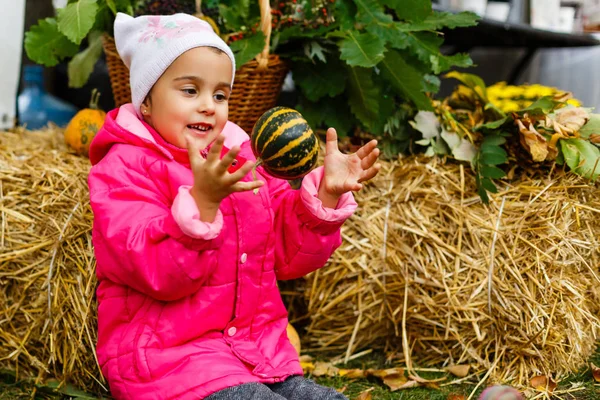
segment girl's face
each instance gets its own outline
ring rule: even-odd
[[[172,63],[155,84],[141,107],[142,114],[146,122],[152,126],[168,143],[181,148],[186,148],[185,134],[190,134],[201,140],[203,148],[209,145],[223,129],[228,119],[228,100],[231,92],[232,64],[228,56],[224,53],[209,47],[198,47],[187,51],[181,55]]]

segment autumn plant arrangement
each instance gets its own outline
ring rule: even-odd
[[[590,109],[570,104],[571,94],[562,92],[547,93],[528,106],[512,111],[505,112],[492,103],[487,89],[482,79],[474,74],[450,72],[445,77],[457,79],[460,83],[449,97],[432,102],[433,111],[419,111],[410,125],[423,136],[414,143],[425,147],[425,155],[442,155],[470,163],[475,173],[478,194],[485,203],[489,202],[488,191],[495,194],[498,190],[495,182],[499,179],[511,176],[517,167],[529,168],[547,166],[556,163],[587,179],[596,180],[600,174],[600,115],[591,113]]]

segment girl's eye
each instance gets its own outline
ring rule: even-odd
[[[196,89],[192,88],[185,88],[181,91],[188,95],[195,95],[197,93]]]
[[[215,99],[218,101],[223,101],[227,100],[227,96],[226,95],[222,93],[217,93],[219,94],[215,94]]]

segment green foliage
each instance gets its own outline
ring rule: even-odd
[[[102,32],[112,32],[112,25],[117,12],[132,14],[137,0],[78,0],[71,1],[63,8],[57,10],[57,18],[48,18],[40,20],[25,33],[25,39],[24,43],[27,56],[33,61],[48,67],[54,66],[63,60],[71,58],[68,69],[69,87],[82,87],[86,82],[102,52],[101,37]],[[87,37],[87,46],[78,53],[81,43]]]
[[[312,128],[325,128],[329,110],[322,104],[336,104],[336,109],[340,109],[339,103],[345,103],[356,125],[346,124],[336,127],[341,135],[348,134],[354,129],[365,131],[381,138],[384,155],[395,156],[399,150],[408,150],[414,131],[406,122],[418,110],[432,110],[430,95],[436,93],[440,86],[438,74],[453,67],[469,67],[472,63],[468,55],[460,54],[449,56],[441,53],[440,48],[443,43],[443,36],[437,31],[443,28],[455,28],[476,25],[477,15],[470,13],[449,14],[432,11],[430,0],[335,0],[334,21],[325,35],[311,37],[311,41],[319,43],[318,52],[299,53],[305,39],[297,35],[289,35],[284,28],[278,35],[277,54],[295,60],[309,58],[315,67],[307,69],[307,63],[293,62],[292,67],[293,76],[301,95],[300,103],[313,117],[313,121],[321,123]],[[404,104],[409,106],[399,111]]]
[[[253,59],[264,49],[266,42],[266,38],[263,32],[258,32],[256,35],[233,42],[230,47],[234,53],[236,64],[236,69],[241,68],[244,64]]]

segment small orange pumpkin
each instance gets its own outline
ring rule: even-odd
[[[301,344],[299,336],[297,332],[293,326],[289,323],[288,324],[286,328],[288,338],[299,355],[300,355],[301,349]]]
[[[93,138],[103,125],[105,119],[106,113],[98,108],[98,101],[100,94],[95,88],[92,92],[89,108],[80,110],[71,120],[65,129],[64,136],[66,144],[78,154],[88,156],[90,144]]]

